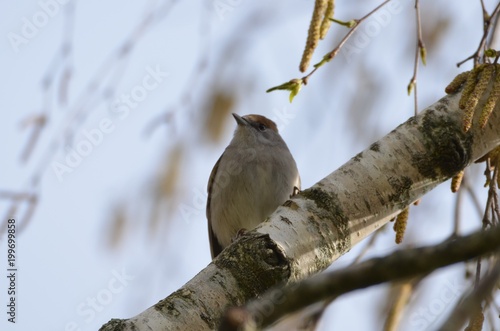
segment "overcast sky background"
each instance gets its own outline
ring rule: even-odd
[[[26,204],[20,204],[15,217],[18,231],[17,244],[17,324],[8,323],[5,312],[1,311],[0,330],[96,330],[111,318],[131,318],[180,287],[210,262],[205,212],[206,186],[210,171],[231,137],[235,124],[228,112],[261,114],[274,119],[297,162],[304,189],[312,185],[414,114],[413,96],[408,98],[406,89],[413,72],[415,33],[413,1],[393,1],[394,5],[366,22],[347,44],[350,52],[342,52],[331,62],[319,69],[290,105],[287,92],[264,93],[266,89],[302,75],[297,71],[314,2],[301,0],[267,2],[217,0],[189,2],[147,1],[141,2],[30,0],[0,3],[1,64],[0,94],[4,107],[0,114],[0,152],[3,157],[0,175],[0,192],[36,193],[39,199],[30,223],[24,222]],[[483,33],[479,0],[421,2],[424,40],[428,50],[427,67],[420,66],[418,85],[420,111],[443,96],[446,84],[459,72],[470,69],[471,62],[458,69],[454,65],[474,52]],[[435,329],[469,283],[463,278],[463,267],[451,267],[430,277],[412,304],[414,313],[405,315],[405,330]],[[408,231],[403,246],[439,243],[453,230],[454,198],[447,182],[426,196],[418,207],[412,207]],[[379,330],[383,324],[381,315],[388,286],[379,286],[343,296],[334,302],[321,325],[321,330]],[[337,1],[335,17],[346,20],[361,17],[381,2],[364,0],[355,2]],[[48,120],[27,163],[19,161],[34,125],[21,126],[28,118],[45,113]],[[327,38],[320,43],[312,62],[317,63],[349,30],[334,24]],[[468,199],[464,199],[462,230],[464,234],[480,227],[480,218]],[[78,147],[91,149],[70,172],[59,173],[53,169]],[[394,235],[389,228],[378,240],[368,256],[383,255],[399,248],[394,243]],[[485,200],[481,165],[472,169],[481,202]],[[334,264],[333,268],[346,266],[362,249],[364,242]],[[0,264],[5,274],[7,254],[4,233],[0,237]],[[217,99],[229,110],[219,117],[208,111]],[[7,294],[6,282],[0,282],[0,305],[6,311]],[[1,199],[0,213],[5,219],[13,200]],[[69,56],[61,57],[61,43],[70,41]],[[135,93],[138,97],[127,104],[121,96]],[[497,1],[485,1],[490,12]],[[25,38],[20,44],[12,41],[16,37]],[[33,178],[41,178],[33,187]]]

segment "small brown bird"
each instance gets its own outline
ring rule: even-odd
[[[208,185],[207,216],[210,245],[212,258],[216,257],[225,247],[229,245],[240,230],[251,230],[261,223],[293,194],[295,190],[300,189],[300,178],[295,161],[286,144],[280,136],[276,125],[272,120],[260,115],[248,115],[241,117],[237,114],[233,114],[237,124],[233,139],[215,165],[211,173]]]

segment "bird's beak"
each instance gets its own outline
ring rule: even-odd
[[[235,113],[232,113],[232,114],[236,121],[238,125],[246,126],[249,125],[248,121],[242,117]]]

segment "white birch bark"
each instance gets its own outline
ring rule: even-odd
[[[130,319],[111,321],[100,330],[212,330],[218,328],[221,316],[228,307],[241,305],[278,283],[297,281],[322,271],[354,245],[385,224],[407,206],[500,144],[500,112],[497,106],[483,131],[474,125],[468,133],[462,131],[462,112],[458,106],[460,94],[446,96],[400,126],[316,184],[288,201],[255,230],[248,233],[226,249],[221,255],[180,289],[150,308]]]

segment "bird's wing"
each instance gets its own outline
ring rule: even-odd
[[[217,172],[220,162],[224,154],[224,152],[216,163],[210,175],[207,189],[208,193],[206,212],[208,223],[208,230],[210,247],[212,259],[213,259],[221,252],[223,248],[219,242],[213,231],[212,227],[211,214],[211,196],[213,185]]]

